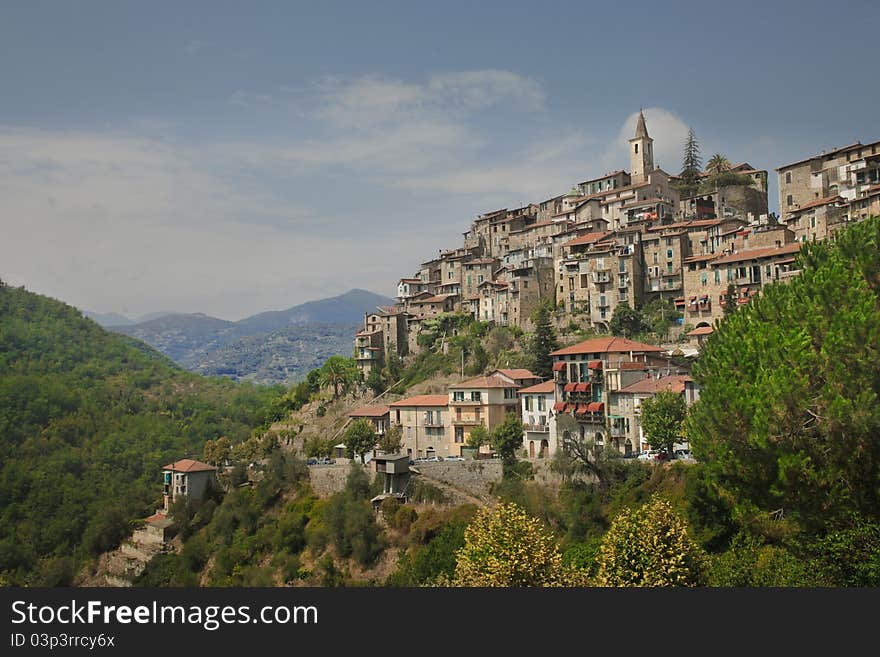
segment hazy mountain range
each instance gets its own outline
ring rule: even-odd
[[[365,290],[353,289],[339,296],[304,303],[284,310],[263,312],[234,322],[202,314],[156,313],[133,320],[117,314],[83,313],[109,330],[142,340],[162,352],[187,369],[204,374],[226,376],[236,380],[248,380],[261,383],[292,383],[299,380],[310,370],[321,365],[326,358],[335,354],[350,355],[353,350],[353,334],[362,325],[364,313],[382,305],[393,305],[395,300]]]

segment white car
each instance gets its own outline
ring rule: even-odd
[[[658,450],[647,450],[641,452],[637,457],[638,460],[643,461],[654,461]]]

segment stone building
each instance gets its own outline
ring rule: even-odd
[[[451,417],[450,441],[452,450],[449,455],[460,455],[460,450],[467,442],[473,428],[480,425],[490,432],[503,421],[507,413],[513,412],[519,415],[517,393],[520,386],[511,378],[496,371],[488,375],[474,378],[449,386],[448,404]]]
[[[518,392],[521,404],[522,421],[524,426],[523,443],[529,458],[551,458],[558,449],[555,418],[552,412],[555,399],[555,385],[553,380],[522,388]]]
[[[173,503],[184,497],[194,500],[202,500],[216,480],[217,467],[191,459],[182,459],[163,466],[163,491],[164,511],[167,513]]]
[[[449,419],[448,400],[447,395],[420,395],[389,403],[389,426],[401,426],[402,432],[403,452],[414,458],[429,458],[435,456],[446,456],[451,454],[447,433]]]
[[[837,148],[800,161],[777,168],[781,217],[782,221],[786,221],[792,213],[815,201],[840,196],[851,204],[869,193],[871,187],[880,185],[880,141],[867,144],[857,143],[841,148]],[[849,220],[860,220],[864,217],[858,216],[846,218]]]

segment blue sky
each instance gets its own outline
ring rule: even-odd
[[[157,2],[30,2],[0,5],[0,223],[0,278],[90,310],[134,315],[163,310],[206,313],[231,319],[361,287],[392,295],[397,277],[411,273],[440,248],[456,247],[475,214],[554,196],[579,181],[628,165],[624,146],[639,108],[644,106],[659,166],[677,173],[686,126],[694,127],[705,156],[717,152],[771,171],[771,208],[778,204],[773,168],[837,145],[880,139],[876,118],[880,91],[871,76],[877,64],[880,15],[876,2],[600,3],[427,3]]]

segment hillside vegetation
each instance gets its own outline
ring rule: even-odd
[[[224,435],[237,442],[245,440],[255,427],[266,426],[273,418],[270,403],[283,389],[236,384],[224,379],[209,379],[187,373],[158,352],[130,338],[106,332],[71,306],[21,289],[0,285],[0,582],[24,585],[57,585],[69,582],[83,561],[114,546],[130,529],[128,522],[152,513],[161,500],[160,466],[185,456],[200,458],[205,441]]]

